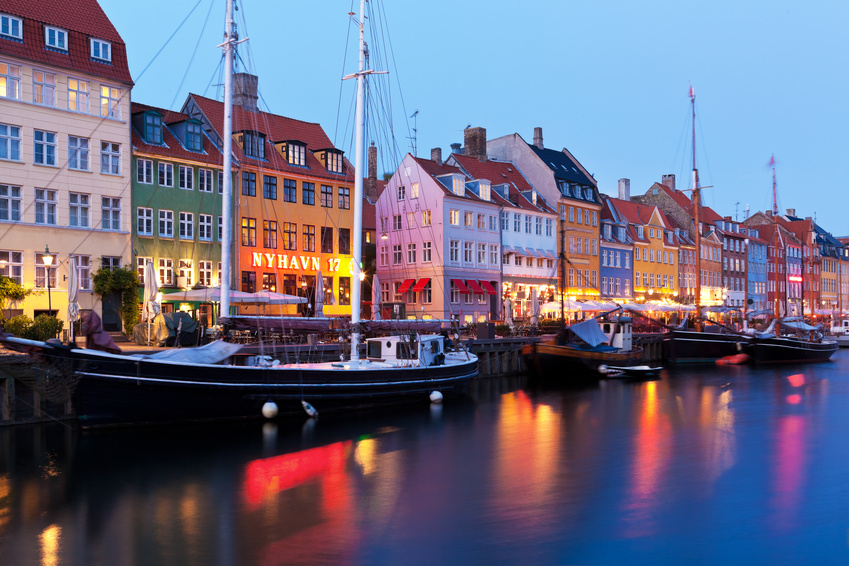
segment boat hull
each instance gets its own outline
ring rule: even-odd
[[[717,360],[743,352],[751,340],[748,336],[741,335],[698,332],[694,330],[681,330],[675,329],[670,331],[664,339],[664,357],[669,364],[686,364],[715,363]]]
[[[642,351],[638,349],[629,351],[609,352],[603,352],[584,350],[568,346],[537,342],[523,346],[522,355],[531,377],[539,381],[556,384],[564,384],[595,379],[601,379],[603,376],[599,369],[603,365],[626,366],[638,364],[642,362]]]
[[[797,339],[789,337],[754,338],[747,347],[746,352],[755,363],[763,364],[776,363],[800,363],[828,361],[838,349],[838,344],[834,341],[827,341],[815,342]]]

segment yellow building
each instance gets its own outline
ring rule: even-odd
[[[101,267],[127,266],[131,257],[130,234],[130,93],[132,85],[123,41],[95,0],[80,0],[73,3],[73,14],[61,9],[51,13],[50,22],[43,20],[41,3],[14,3],[14,10],[0,6],[0,222],[0,274],[10,276],[25,287],[44,291],[4,311],[5,315],[24,314],[31,317],[49,311],[67,321],[68,293],[68,272],[71,256],[77,259],[81,291],[77,300],[81,311],[93,310],[100,314],[107,330],[121,330],[120,297],[98,297],[92,291],[92,275]],[[52,266],[44,259],[53,256]]]

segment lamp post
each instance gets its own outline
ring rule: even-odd
[[[52,317],[51,285],[50,282],[50,269],[55,258],[55,254],[51,254],[49,250],[49,246],[46,245],[44,254],[43,255],[43,262],[45,266],[46,276],[46,281],[48,293],[48,311]]]

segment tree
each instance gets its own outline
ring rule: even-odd
[[[120,293],[122,298],[121,317],[126,331],[130,333],[139,319],[138,298],[138,293],[141,283],[135,270],[127,268],[102,268],[93,276],[94,290],[98,295],[102,296],[114,293]]]
[[[28,295],[33,294],[34,290],[25,288],[14,279],[8,276],[0,275],[0,318],[4,317],[2,309],[6,308],[6,301],[16,302],[25,299]]]

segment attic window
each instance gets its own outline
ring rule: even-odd
[[[17,39],[22,39],[22,20],[13,16],[2,14],[0,17],[0,36],[9,37]]]
[[[480,194],[480,198],[485,201],[491,201],[491,185],[484,183],[479,184]]]
[[[243,140],[243,150],[246,156],[261,159],[265,159],[265,135],[256,132],[246,131],[245,130]]]
[[[454,177],[453,180],[452,191],[458,196],[464,196],[465,192],[465,185],[462,178]]]
[[[286,155],[287,161],[290,165],[302,166],[306,166],[306,146],[303,144],[295,142],[288,142],[286,147],[287,147]],[[328,158],[330,157],[328,153]]]
[[[47,47],[67,52],[68,48],[67,39],[67,31],[63,29],[47,26],[45,28],[45,44]]]
[[[162,116],[157,113],[150,112],[145,113],[144,130],[145,141],[150,144],[162,144]]]
[[[98,39],[90,38],[91,56],[93,59],[105,62],[111,62],[111,43]]]
[[[202,149],[202,128],[200,123],[193,121],[186,122],[186,137],[185,142],[186,148],[192,151],[200,152]]]
[[[327,151],[326,156],[326,167],[329,172],[333,173],[342,174],[343,172],[343,166],[342,153],[335,151]]]

